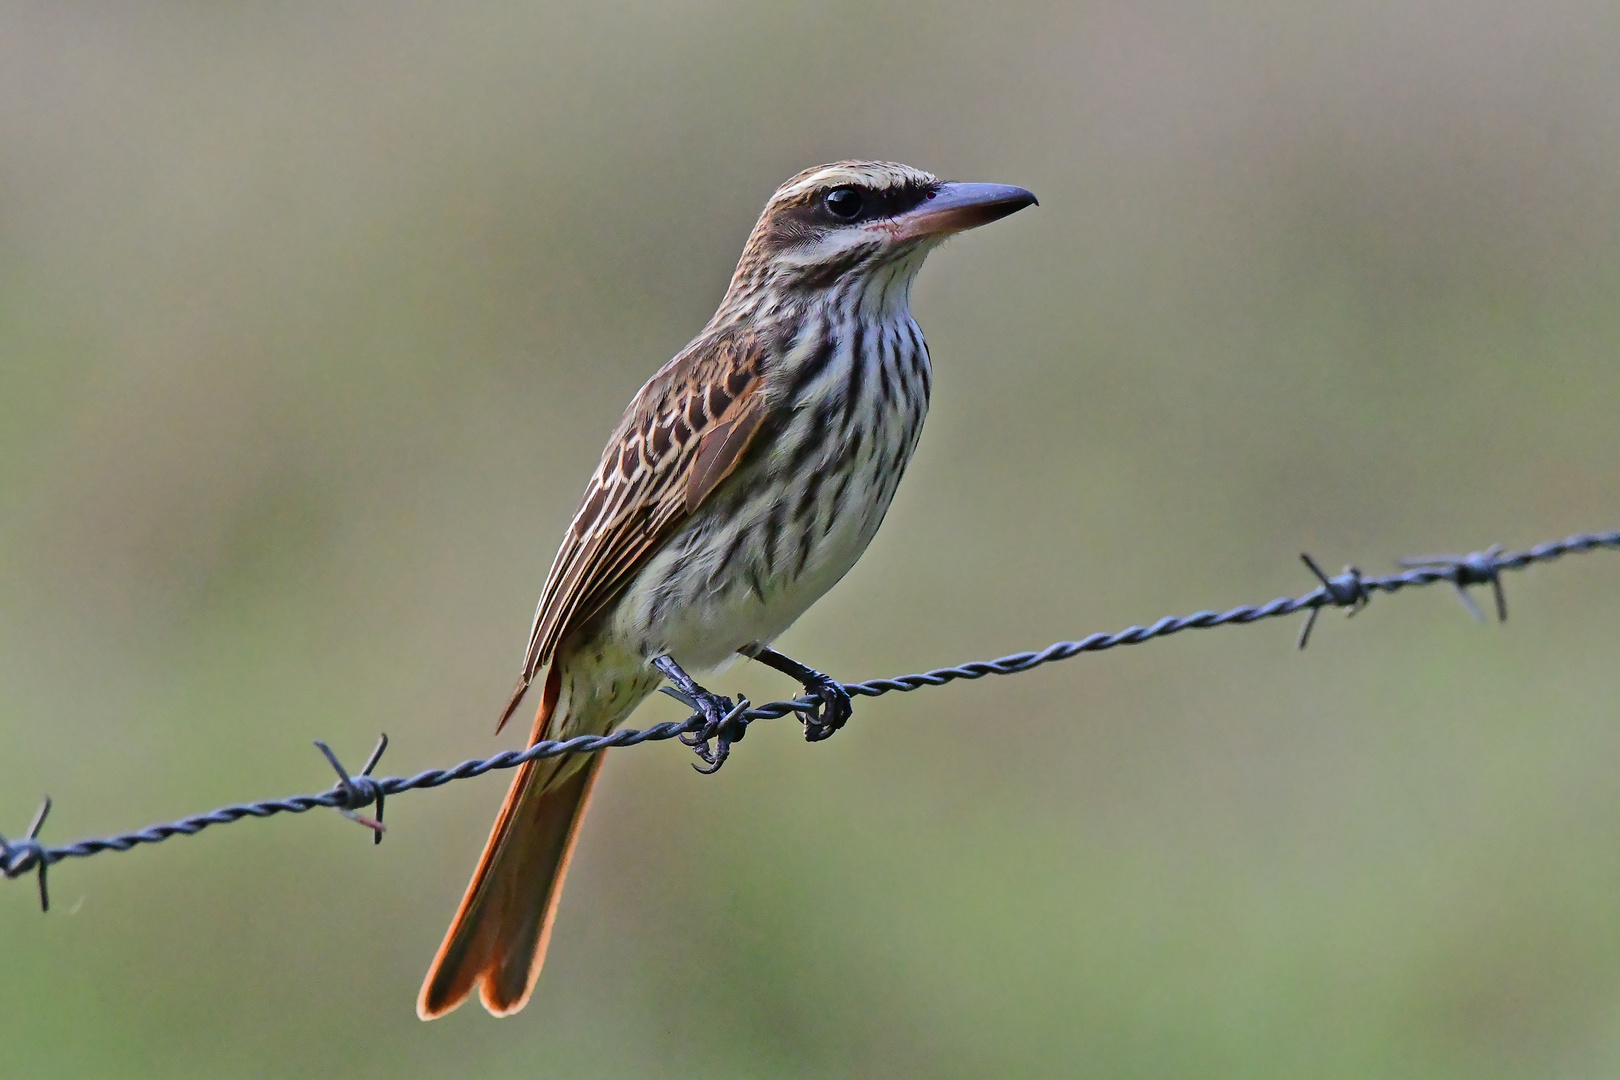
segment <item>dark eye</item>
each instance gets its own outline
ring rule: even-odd
[[[844,221],[855,221],[860,215],[863,208],[863,200],[860,192],[851,188],[840,188],[832,191],[825,198],[826,207],[834,217]]]

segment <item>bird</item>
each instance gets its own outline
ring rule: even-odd
[[[740,706],[700,685],[689,672],[718,669],[743,655],[799,681],[812,704],[800,715],[808,741],[819,742],[841,728],[852,713],[849,695],[838,681],[773,649],[772,642],[850,570],[876,534],[913,452],[926,415],[932,378],[928,348],[909,308],[912,284],[927,255],[950,236],[1000,219],[1038,202],[1028,189],[998,184],[944,182],[927,172],[894,162],[846,160],[804,170],[779,186],[756,221],[719,307],[702,332],[643,385],[614,429],[552,563],[535,612],[520,678],[496,726],[499,732],[544,670],[530,742],[609,733],[661,684],[702,717],[702,727],[683,737],[711,773],[722,765],[742,730],[733,722]],[[604,753],[536,759],[519,766],[469,885],[421,987],[416,1010],[425,1021],[453,1011],[476,989],[489,1013],[506,1017],[525,1007],[541,970],[568,866]]]

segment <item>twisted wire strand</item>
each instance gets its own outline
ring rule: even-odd
[[[1620,547],[1620,530],[1600,533],[1579,533],[1521,551],[1503,552],[1499,546],[1461,556],[1433,556],[1402,561],[1409,569],[1384,577],[1365,577],[1352,566],[1330,578],[1306,555],[1301,556],[1322,584],[1302,596],[1277,598],[1265,603],[1163,618],[1151,624],[1051,644],[1043,649],[889,678],[842,685],[851,696],[876,697],[995,675],[1010,675],[1076,656],[1145,642],[1189,630],[1248,624],[1307,611],[1298,645],[1304,648],[1317,613],[1324,607],[1346,608],[1352,615],[1378,593],[1394,593],[1444,582],[1454,585],[1471,614],[1484,618],[1465,590],[1472,585],[1489,585],[1494,589],[1499,620],[1507,616],[1500,575],[1575,554]],[[408,777],[373,778],[370,774],[388,741],[383,737],[362,772],[350,777],[326,745],[317,743],[339,774],[337,785],[323,793],[223,806],[203,814],[106,837],[82,839],[62,846],[46,846],[36,838],[51,804],[47,796],[25,836],[11,841],[0,835],[0,870],[8,879],[37,872],[42,905],[48,907],[44,870],[59,861],[160,842],[174,836],[192,836],[211,826],[321,808],[334,808],[373,830],[380,841],[383,797],[413,790],[433,788],[538,759],[672,739],[702,730],[705,718],[695,712],[685,720],[660,723],[644,729],[621,729],[607,735],[540,741],[523,750],[507,750],[487,758],[467,760],[447,769],[429,769]],[[813,697],[775,701],[740,711],[734,719],[739,725],[806,712],[818,703]],[[377,803],[377,819],[359,817],[356,810]]]

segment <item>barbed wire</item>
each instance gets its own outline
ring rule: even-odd
[[[1486,617],[1467,591],[1471,586],[1490,585],[1498,621],[1506,621],[1507,609],[1501,574],[1570,555],[1620,548],[1620,530],[1602,533],[1582,533],[1506,554],[1499,545],[1463,556],[1443,555],[1399,560],[1403,572],[1383,577],[1367,577],[1352,565],[1329,577],[1307,553],[1300,556],[1320,585],[1302,596],[1277,598],[1265,604],[1165,617],[1151,624],[1049,645],[1045,649],[907,675],[842,685],[851,697],[875,697],[994,675],[1018,674],[1059,660],[1145,642],[1189,630],[1238,625],[1307,612],[1295,645],[1305,649],[1322,608],[1337,607],[1354,616],[1376,595],[1450,582],[1470,614],[1482,623]],[[528,747],[404,777],[371,776],[389,741],[383,734],[360,772],[351,775],[324,741],[315,742],[339,777],[334,786],[323,793],[223,806],[206,813],[108,837],[84,839],[52,848],[38,838],[52,804],[46,795],[24,835],[14,840],[0,835],[0,870],[8,880],[35,872],[42,910],[48,910],[47,869],[55,863],[196,834],[210,826],[328,807],[372,830],[375,843],[382,840],[384,798],[413,790],[433,788],[538,759],[672,739],[704,729],[706,719],[696,711],[684,721],[665,722],[643,729],[622,729],[606,735],[540,741]],[[722,733],[736,744],[752,722],[794,715],[811,718],[820,701],[804,696],[753,706],[745,697],[723,718]],[[374,818],[358,812],[374,803],[377,808]]]

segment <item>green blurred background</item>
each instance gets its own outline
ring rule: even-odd
[[[800,167],[844,156],[892,157],[956,178],[1028,185],[1043,205],[938,252],[913,297],[936,359],[935,405],[912,472],[868,557],[781,644],[849,681],[1000,654],[1175,613],[1305,591],[1298,551],[1384,573],[1396,555],[1532,542],[1616,523],[1620,492],[1620,9],[1605,1],[935,5],[671,3],[7,5],[0,19],[0,829],[15,834],[48,789],[52,842],[328,784],[316,736],[356,764],[384,729],[391,775],[484,755],[523,737],[490,739],[553,548],[623,402],[710,314],[763,199]],[[838,739],[809,748],[788,722],[760,727],[717,778],[698,778],[673,743],[613,753],[582,840],[544,977],[526,1013],[497,1024],[475,1006],[423,1026],[412,1001],[505,788],[504,775],[390,801],[386,844],[330,813],[252,823],[54,869],[47,917],[27,881],[0,888],[0,1071],[15,1077],[1612,1077],[1620,1065],[1620,561],[1601,553],[1511,579],[1512,622],[1481,629],[1443,589],[1377,603],[1352,623],[1325,617],[1303,655],[1291,621],[1178,638],[1002,679],[868,702]],[[762,700],[793,692],[781,677],[747,664],[716,683]],[[635,722],[682,715],[659,698]]]

